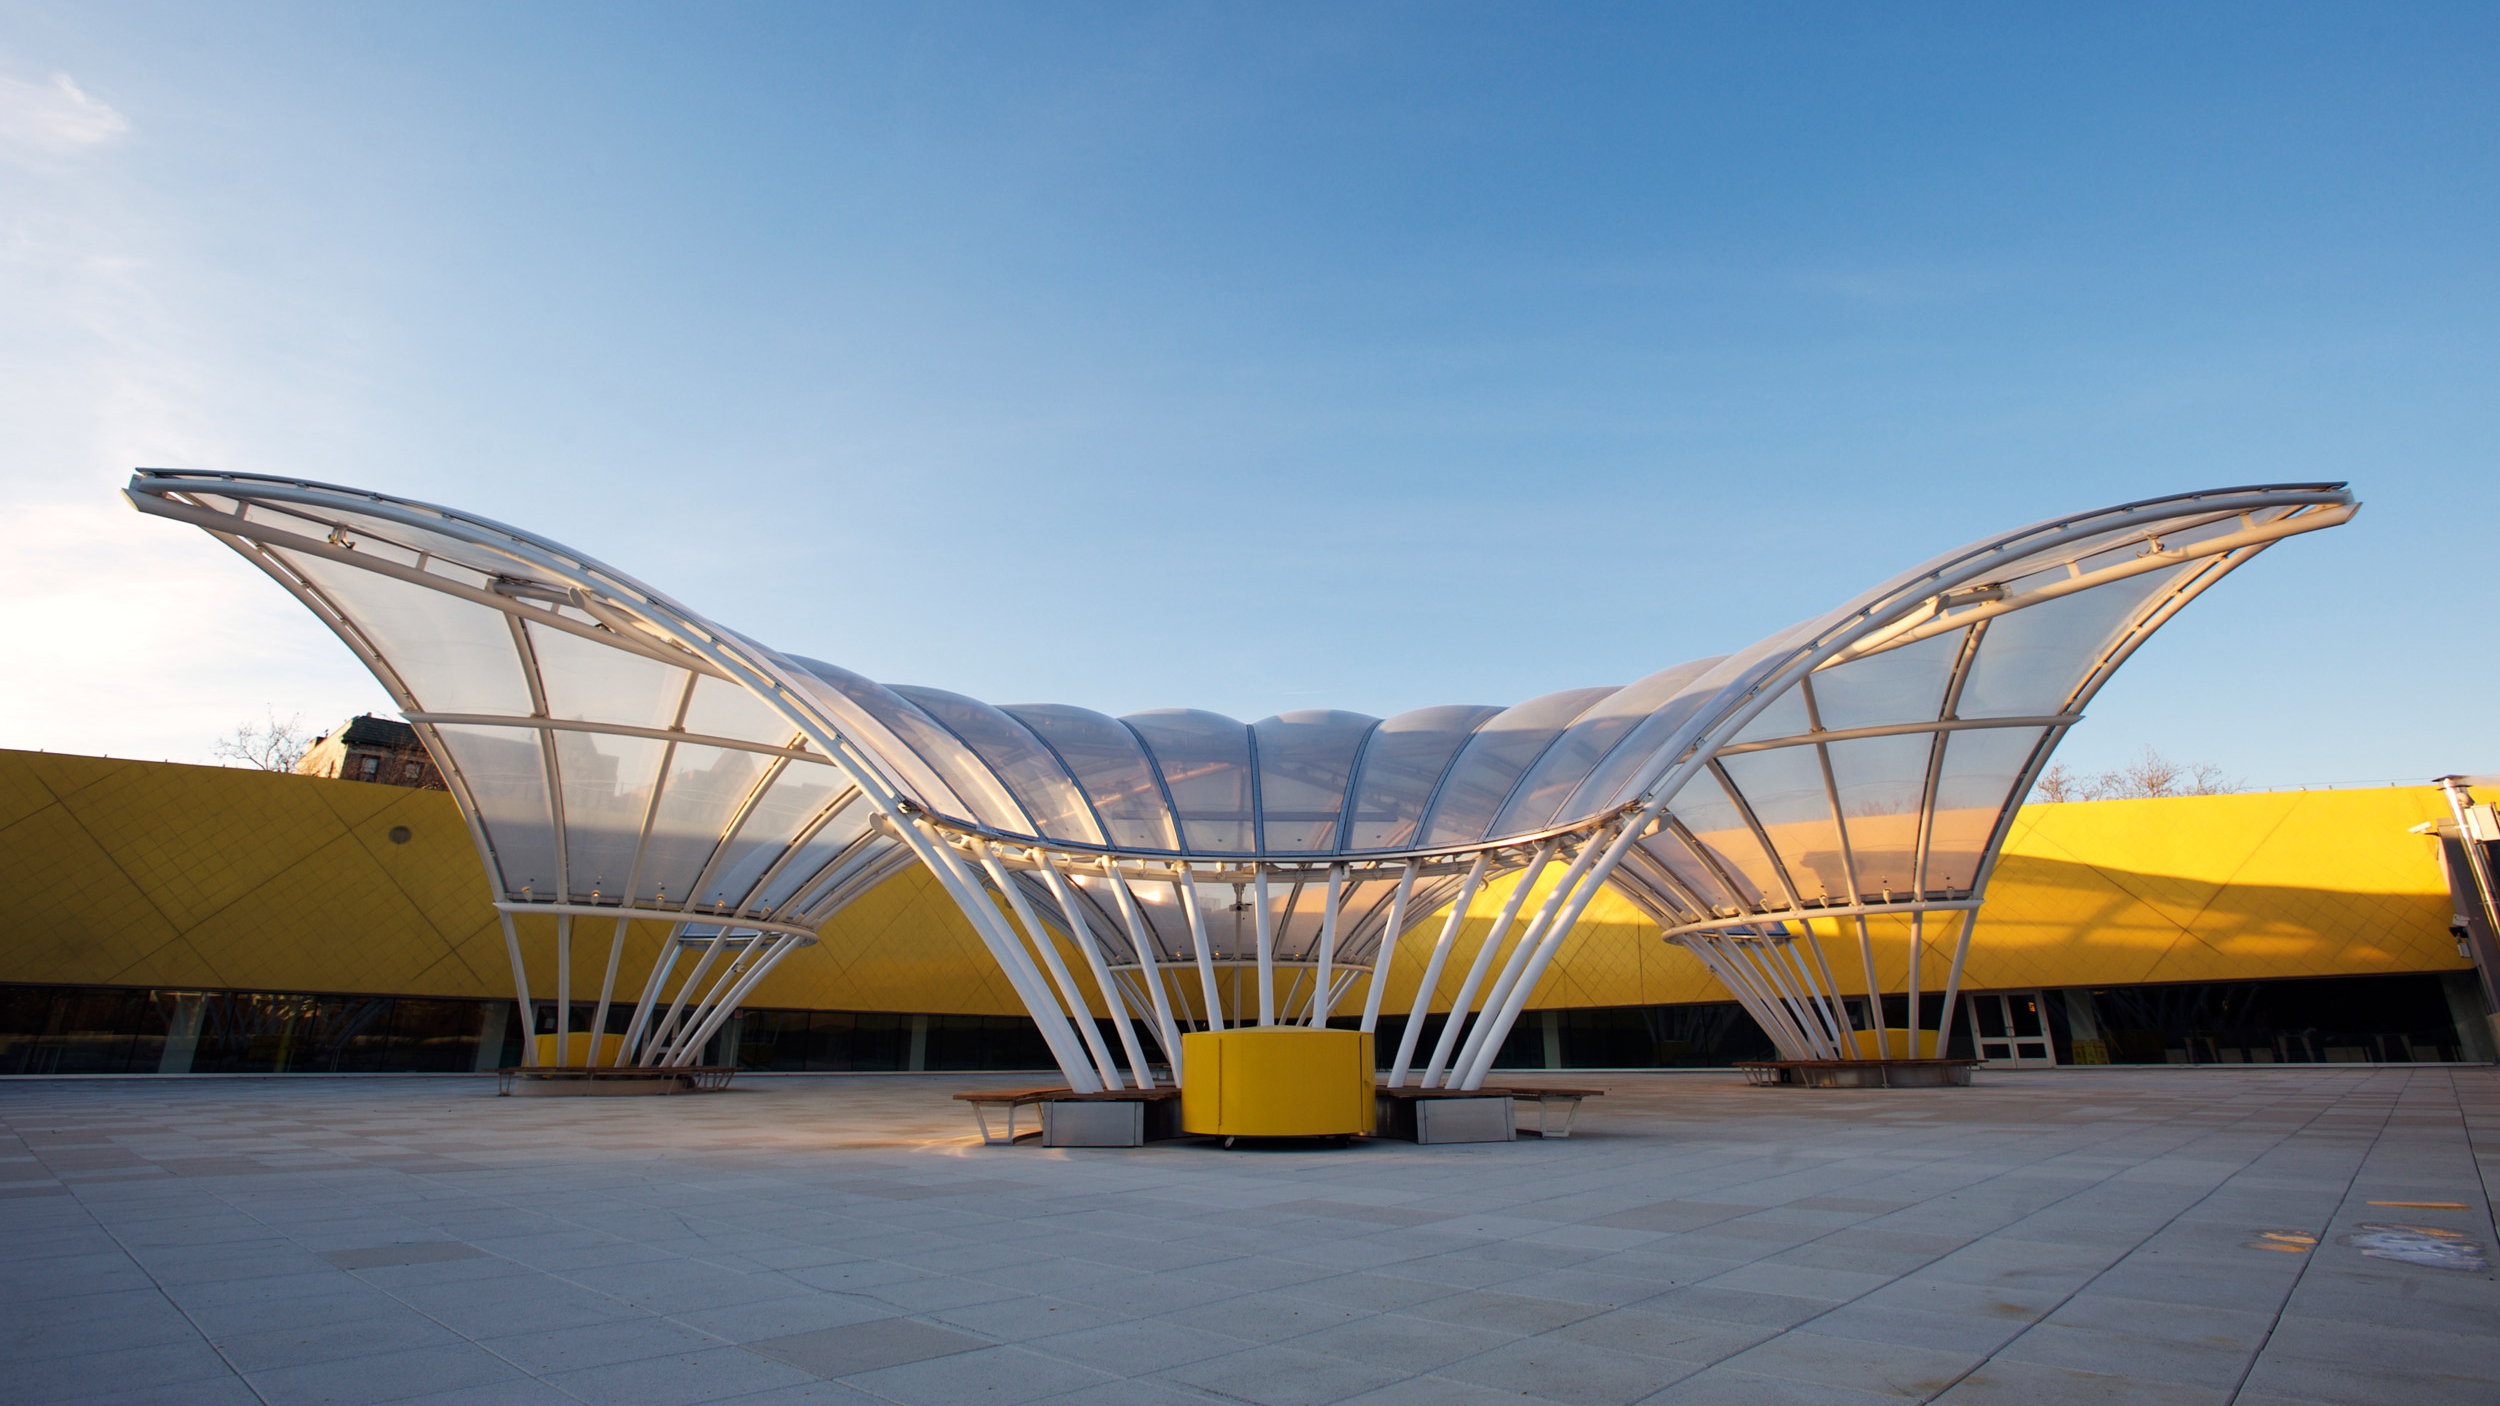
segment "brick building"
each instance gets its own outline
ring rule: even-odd
[[[366,715],[356,716],[315,741],[294,770],[299,774],[441,790],[447,789],[436,764],[413,728],[403,721]]]

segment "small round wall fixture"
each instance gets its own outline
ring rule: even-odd
[[[394,845],[404,845],[412,839],[412,832],[410,828],[404,825],[392,827],[388,832],[388,838]]]

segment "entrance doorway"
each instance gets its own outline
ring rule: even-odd
[[[2045,1023],[2039,991],[1973,995],[1967,998],[1975,1048],[1980,1057],[1992,1064],[2015,1066],[2055,1066],[2054,1048]]]

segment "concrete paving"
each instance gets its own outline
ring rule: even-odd
[[[497,1099],[490,1081],[362,1079],[6,1081],[0,1106],[0,1402],[941,1403],[1714,1403],[2476,1403],[2500,1402],[2500,1288],[2492,1264],[2492,1175],[2500,1166],[2500,1070],[2303,1068],[1985,1072],[1970,1090],[1758,1090],[1721,1075],[1609,1075],[1569,1141],[1309,1151],[1174,1143],[1110,1152],[981,1147],[955,1091],[1002,1082],[962,1076],[747,1078],[727,1094],[647,1099]],[[2428,1264],[2363,1251],[2429,1244]]]

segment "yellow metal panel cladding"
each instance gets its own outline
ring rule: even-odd
[[[1181,1038],[1184,1069],[1181,1118],[1183,1131],[1212,1131],[1222,1126],[1223,1061],[1227,1046],[1222,1037],[1226,1032],[1202,1031],[1182,1034]]]
[[[0,926],[0,981],[499,997],[511,992],[503,938],[467,828],[447,793],[223,768],[0,751],[0,869],[13,889]],[[1978,930],[1964,984],[1987,989],[2462,969],[2432,841],[2407,828],[2446,813],[2434,788],[2385,788],[2031,806],[2018,815]],[[1021,1009],[983,944],[931,877],[915,866],[845,909],[749,997],[752,1006],[1012,1015]],[[1610,892],[1594,900],[1533,995],[1535,1007],[1664,1004],[1728,999],[1712,976]],[[1487,884],[1471,909],[1432,1005],[1445,1010],[1516,877]],[[1405,1013],[1442,923],[1436,914],[1401,940],[1383,1010]],[[595,1001],[614,924],[576,922],[573,998]],[[638,995],[665,928],[634,923],[618,977],[619,1000]],[[551,996],[556,923],[542,916],[518,924],[540,998]],[[1875,922],[1879,980],[1898,991],[1906,976],[1906,922]],[[1942,914],[1929,922],[1924,989],[1940,989],[1958,918]],[[1821,925],[1842,988],[1862,990],[1853,935]],[[1081,956],[1053,938],[1095,1010],[1104,1009]],[[1339,1013],[1360,1009],[1360,983]]]
[[[447,794],[244,770],[0,751],[0,793],[13,797],[15,818],[0,828],[0,849],[14,893],[4,920],[6,964],[0,979],[27,982],[353,991],[488,997],[510,990],[497,933],[491,969],[463,959],[463,947],[494,921],[468,832]],[[404,845],[387,838],[395,826],[410,832]]]
[[[542,1066],[581,1067],[596,1065],[614,1066],[619,1063],[623,1045],[623,1035],[602,1035],[594,1053],[590,1033],[570,1033],[566,1038],[563,1050],[559,1052],[557,1036],[550,1034],[537,1035],[534,1040],[537,1063]]]
[[[0,750],[0,858],[14,893],[0,921],[0,981],[497,998],[512,994],[506,944],[469,831],[447,792],[232,769]],[[748,997],[753,1005],[967,1014],[1016,1014],[1022,1009],[971,927],[923,870],[911,869],[846,909],[825,927],[819,945],[794,954]],[[577,919],[573,925],[573,999],[595,1002],[615,928],[611,920]],[[663,923],[632,923],[615,987],[620,1001],[637,998],[667,929]],[[551,917],[528,917],[515,924],[539,999],[552,998],[557,925]]]
[[[2027,806],[2019,812],[1981,915],[1963,980],[1970,990],[2457,970],[2467,968],[2448,933],[2451,906],[2431,841],[2408,827],[2448,814],[2435,787],[2392,787]],[[1594,900],[1532,995],[1530,1007],[1669,1004],[1730,999],[1714,977],[1683,949],[1659,941],[1655,925],[1609,892]],[[1486,884],[1471,909],[1430,1005],[1446,1011],[1517,878]],[[1443,922],[1437,915],[1400,941],[1383,1010],[1407,1011]],[[1881,918],[1870,921],[1879,984],[1899,992],[1907,980],[1909,922]],[[1815,924],[1843,992],[1865,990],[1853,925]],[[1927,919],[1923,991],[1941,992],[1960,916],[1940,913]],[[1507,941],[1514,941],[1556,879],[1551,872],[1533,891]]]
[[[1287,1137],[1344,1135],[1371,1132],[1375,1123],[1373,1041],[1367,1033],[1338,1030],[1279,1027],[1250,1027],[1184,1035],[1183,1127],[1186,1132],[1226,1136]]]
[[[2448,814],[2435,787],[2273,793],[2030,806],[2018,815],[1975,939],[1966,985],[1984,988],[2442,971],[2467,968],[2450,935],[2451,906],[2432,838],[2408,833],[2409,827]]]

